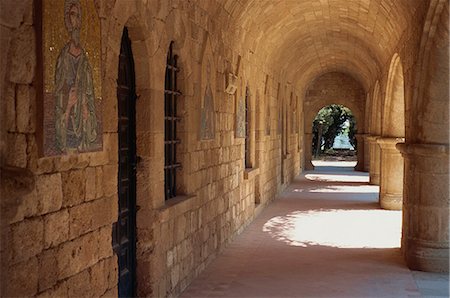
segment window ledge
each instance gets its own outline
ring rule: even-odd
[[[259,168],[246,168],[244,171],[244,179],[247,180],[252,179],[257,175],[259,174]]]
[[[165,201],[165,205],[158,209],[160,222],[166,222],[183,214],[189,211],[198,207],[200,202],[199,203],[199,198],[195,195],[180,195]]]

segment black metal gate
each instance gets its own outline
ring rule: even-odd
[[[128,36],[128,31],[126,27],[123,32],[119,61],[117,97],[118,97],[118,152],[119,156],[118,183],[119,213],[117,223],[115,223],[113,231],[113,247],[118,257],[119,278],[118,285],[118,292],[119,297],[134,297],[136,285],[136,184],[136,137],[135,104],[136,98],[134,64],[131,48],[131,42]]]

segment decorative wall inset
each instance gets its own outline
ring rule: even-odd
[[[42,122],[42,153],[46,156],[96,151],[102,150],[102,124],[101,117],[102,95],[101,68],[101,40],[100,21],[93,1],[83,0],[74,0],[58,1],[44,0],[42,4],[42,69],[43,73],[41,110]]]
[[[235,137],[238,138],[244,138],[245,136],[245,102],[243,97],[241,96],[237,96],[236,99],[236,124]]]
[[[203,140],[215,139],[215,116],[214,93],[214,86],[216,86],[216,77],[215,75],[216,69],[214,61],[212,49],[208,35],[205,41],[201,69],[201,92],[200,133],[200,139]]]

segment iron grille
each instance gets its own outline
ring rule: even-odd
[[[249,91],[247,88],[246,92],[245,101],[245,168],[251,168],[250,155],[250,119],[249,98]]]
[[[164,103],[165,111],[165,163],[164,167],[165,183],[165,199],[167,200],[176,196],[176,170],[180,168],[181,164],[177,162],[177,144],[181,143],[177,136],[177,123],[180,119],[177,115],[177,97],[181,95],[180,91],[177,88],[177,74],[180,70],[177,66],[177,55],[173,55],[173,42],[171,42],[167,59],[165,78],[165,105]]]

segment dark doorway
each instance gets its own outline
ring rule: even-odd
[[[136,98],[134,64],[131,47],[131,42],[128,36],[128,31],[126,27],[123,32],[119,62],[117,95],[118,99],[118,153],[119,157],[118,180],[118,188],[119,208],[118,221],[114,227],[113,236],[113,247],[118,256],[119,279],[118,284],[118,293],[119,297],[134,297],[136,285],[136,179],[136,135],[135,104]]]

